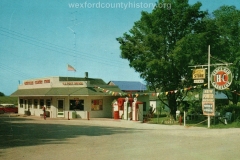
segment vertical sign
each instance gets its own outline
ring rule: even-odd
[[[203,115],[214,116],[215,114],[215,89],[205,89],[203,90],[202,101],[202,105]]]

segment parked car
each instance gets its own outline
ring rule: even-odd
[[[0,105],[0,114],[3,114],[4,112],[4,106]]]
[[[18,107],[17,107],[13,104],[0,104],[0,113],[18,113]]]

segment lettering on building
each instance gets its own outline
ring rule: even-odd
[[[33,81],[26,81],[25,80],[24,85],[33,85]]]
[[[66,85],[83,85],[83,82],[64,82],[61,84]]]

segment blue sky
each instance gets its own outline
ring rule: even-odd
[[[83,77],[85,72],[88,72],[90,78],[101,78],[106,82],[113,80],[143,81],[138,74],[128,65],[128,61],[120,58],[120,50],[116,38],[122,36],[124,32],[128,32],[132,27],[135,21],[139,20],[141,15],[142,10],[151,12],[152,6],[157,0],[137,0],[133,1],[129,0],[87,0],[23,0],[19,1],[13,0],[1,0],[0,3],[0,67],[0,92],[9,95],[15,91],[19,83],[26,79],[39,78],[53,76]],[[202,10],[207,10],[212,11],[224,4],[237,6],[238,10],[240,8],[237,0],[202,0]],[[72,65],[77,71],[67,71],[67,64]],[[110,8],[110,3],[114,6],[121,4],[118,8]],[[198,1],[195,0],[189,0],[190,5]]]

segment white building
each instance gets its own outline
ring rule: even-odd
[[[81,118],[85,119],[94,117],[95,118],[111,118],[113,113],[111,104],[113,100],[119,97],[99,90],[96,86],[99,86],[115,92],[122,92],[117,86],[112,86],[108,85],[101,79],[92,78],[64,77],[47,77],[45,78],[41,78],[25,80],[11,96],[18,97],[18,110],[19,114],[28,114],[37,116],[41,116],[43,114],[42,107],[45,106],[49,117],[54,118],[62,117],[68,119],[76,118]]]

